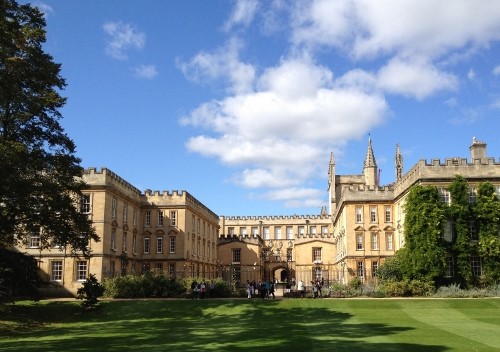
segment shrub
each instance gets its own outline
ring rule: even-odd
[[[414,296],[432,296],[435,290],[434,284],[430,281],[413,280],[409,282],[409,290],[411,295]]]
[[[98,281],[95,275],[91,274],[82,285],[82,287],[77,290],[77,299],[85,300],[82,303],[82,307],[87,308],[92,308],[98,303],[98,298],[102,296],[104,292],[104,288]]]
[[[385,295],[389,297],[401,297],[408,296],[410,295],[410,291],[409,284],[408,280],[404,280],[400,281],[388,281],[383,284],[382,288]]]

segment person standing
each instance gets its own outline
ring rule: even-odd
[[[302,280],[299,280],[298,284],[298,288],[299,296],[300,298],[304,298],[305,296],[305,288],[304,284]]]
[[[269,294],[272,295],[273,299],[275,299],[275,289],[274,282],[271,281],[270,283],[269,290]]]

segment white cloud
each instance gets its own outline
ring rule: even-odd
[[[219,101],[212,101],[201,105],[181,120],[181,124],[201,127],[209,131],[211,135],[201,135],[190,139],[187,144],[188,149],[206,156],[216,157],[224,163],[244,169],[232,179],[239,184],[251,188],[280,188],[298,185],[323,171],[331,147],[341,145],[348,140],[365,134],[375,126],[383,123],[387,107],[382,95],[368,94],[353,87],[336,87],[331,70],[302,59],[282,60],[279,66],[267,69],[257,78],[259,90],[227,97]]]
[[[132,25],[119,22],[108,22],[103,25],[103,29],[108,36],[105,51],[111,57],[122,60],[127,58],[126,50],[130,49],[141,49],[144,47],[146,38],[145,34],[138,31]]]
[[[186,77],[194,81],[202,83],[213,82],[220,80],[227,81],[230,92],[240,93],[252,90],[252,86],[255,78],[255,70],[252,65],[243,63],[239,59],[239,51],[242,46],[241,41],[236,38],[232,38],[225,46],[217,50],[213,53],[201,52],[196,55],[188,62],[178,62],[179,67]]]
[[[320,208],[323,203],[324,205],[324,191],[316,189],[308,188],[302,188],[293,187],[289,188],[282,189],[266,192],[258,197],[261,199],[276,201],[284,201],[285,207],[293,208],[294,207],[309,207]]]
[[[426,62],[401,60],[396,58],[392,60],[378,72],[378,84],[380,88],[388,92],[413,97],[420,100],[432,95],[437,92],[443,90],[455,90],[458,86],[458,79],[452,74],[441,71],[431,64]]]
[[[234,26],[241,25],[245,27],[249,25],[253,20],[257,10],[259,6],[258,0],[236,0],[235,5],[231,14],[224,26],[225,30],[227,31],[231,30]]]
[[[158,74],[158,72],[156,66],[152,65],[139,65],[141,66],[135,68],[134,70],[135,72],[138,77],[147,79],[151,79],[155,78]]]
[[[493,70],[493,74],[497,76],[498,75],[500,75],[500,65],[496,66]]]

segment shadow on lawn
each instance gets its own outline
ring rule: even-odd
[[[146,351],[260,351],[314,351],[424,351],[436,352],[448,350],[443,346],[433,346],[408,343],[390,343],[390,336],[413,329],[406,327],[396,327],[383,324],[356,324],[350,322],[351,314],[336,311],[325,304],[311,304],[306,300],[284,307],[276,301],[242,300],[170,301],[159,301],[104,302],[102,309],[91,313],[80,314],[77,318],[73,317],[70,324],[40,330],[32,340],[33,334],[29,334],[30,339],[23,339],[23,334],[17,336],[18,340],[7,341],[0,339],[0,350],[5,351],[102,351],[127,351],[140,349]],[[366,342],[367,338],[377,338],[377,343]]]

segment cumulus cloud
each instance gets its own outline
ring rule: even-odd
[[[452,74],[441,71],[433,65],[426,62],[396,59],[393,59],[378,72],[378,86],[387,92],[410,96],[420,100],[432,95],[441,90],[455,90],[458,86],[458,79]]]
[[[108,22],[103,25],[103,29],[107,36],[107,42],[105,50],[106,54],[116,59],[123,60],[127,58],[126,51],[130,49],[142,49],[145,44],[146,37],[144,33],[140,32],[130,24],[119,22]]]
[[[135,73],[138,77],[147,79],[151,79],[155,78],[158,74],[158,72],[156,66],[152,65],[140,65],[134,69]]]
[[[188,79],[201,83],[212,82],[220,80],[228,84],[230,93],[237,93],[246,92],[252,89],[252,85],[255,77],[255,70],[252,65],[241,62],[239,58],[239,52],[242,46],[241,40],[232,37],[225,46],[212,53],[208,52],[201,52],[196,55],[188,62],[183,62],[178,59],[178,66]]]
[[[258,0],[236,0],[236,2],[232,12],[229,18],[224,25],[224,29],[227,31],[231,30],[234,26],[240,25],[245,27],[249,25],[253,20],[259,4]]]
[[[187,144],[188,149],[206,156],[216,157],[224,163],[243,168],[242,172],[233,178],[240,185],[251,188],[281,188],[302,184],[308,179],[323,171],[329,151],[325,146],[340,145],[353,138],[357,138],[383,121],[387,106],[383,97],[375,94],[368,94],[353,87],[336,87],[331,70],[303,59],[282,60],[278,66],[266,69],[257,79],[256,90],[242,94],[229,96],[221,100],[204,103],[182,118],[181,123],[202,128],[210,131],[212,135],[202,135],[191,138]]]

